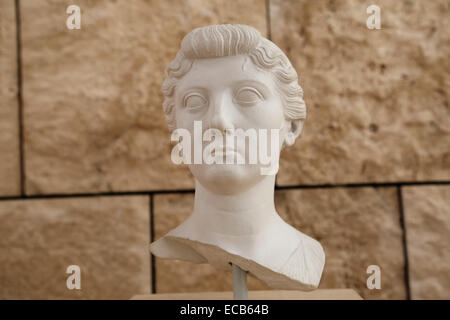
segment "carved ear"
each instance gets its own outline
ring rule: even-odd
[[[301,134],[304,122],[304,119],[297,119],[299,120],[295,120],[291,121],[291,124],[290,129],[285,138],[285,142],[286,146],[292,146],[295,142],[296,138]]]

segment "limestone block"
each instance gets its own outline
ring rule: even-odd
[[[166,74],[166,66],[174,58],[183,36],[193,28],[214,23],[241,23],[251,25],[266,33],[265,0],[243,1],[208,0],[172,1],[80,1],[21,1],[23,41],[26,167],[27,177],[27,194],[70,193],[79,193],[96,191],[149,190],[193,188],[193,179],[185,166],[175,166],[170,159],[171,143],[162,108],[161,84]],[[77,4],[81,9],[81,29],[68,30],[66,26],[66,9],[69,4]]]
[[[279,215],[290,224],[304,233],[318,240],[323,246],[326,258],[324,270],[319,288],[335,289],[342,288],[354,289],[365,299],[406,299],[406,290],[404,272],[404,261],[402,241],[402,231],[395,188],[366,188],[344,188],[285,190],[276,192],[276,202]],[[376,265],[380,267],[381,273],[381,290],[368,290],[367,285],[367,279],[371,274],[366,274],[367,266]]]
[[[406,299],[406,288],[404,280],[404,266],[402,236],[395,188],[334,188],[332,189],[286,190],[276,192],[276,203],[279,214],[287,222],[302,232],[320,241],[325,251],[326,260],[320,288],[332,289],[343,288],[355,289],[364,299]],[[216,291],[231,290],[231,273],[216,270],[206,264],[195,264],[174,260],[167,260],[156,258],[156,293]],[[186,219],[192,211],[194,198],[193,194],[155,195],[154,205],[155,241]],[[381,290],[369,290],[365,284],[369,276],[366,272],[368,265],[377,265],[382,269]],[[249,290],[269,289],[266,285],[253,277],[249,277]]]
[[[0,1],[0,196],[11,196],[20,194],[20,176],[19,141],[19,126],[18,107],[17,56],[15,3],[12,0]]]
[[[100,197],[4,201],[0,202],[0,299],[128,299],[137,293],[147,294],[151,292],[150,267],[150,258],[148,250],[149,236],[149,201],[147,196],[116,196],[114,197]],[[66,283],[67,279],[70,275],[65,272],[70,265],[79,265],[81,273],[81,290],[68,290]]]
[[[404,208],[407,236],[407,241],[411,295],[412,299],[450,299],[450,190],[450,186],[415,186],[413,187],[403,187],[403,194]]]
[[[399,181],[448,180],[450,176],[450,155],[448,146],[450,139],[449,92],[450,82],[450,49],[448,21],[449,4],[446,0],[428,2],[375,0],[370,2],[349,0],[335,1],[319,1],[271,0],[270,7],[272,40],[284,50],[298,72],[305,96],[308,112],[303,132],[296,144],[282,152],[278,185]],[[365,23],[369,16],[365,11],[370,4],[378,5],[381,10],[381,29],[368,30]]]

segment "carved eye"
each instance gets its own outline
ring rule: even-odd
[[[188,93],[184,98],[184,106],[190,111],[196,111],[204,107],[207,103],[207,101],[205,97],[198,93]]]
[[[240,89],[237,91],[235,98],[238,103],[244,105],[254,105],[264,100],[264,98],[262,94],[256,89],[252,87],[244,87]]]

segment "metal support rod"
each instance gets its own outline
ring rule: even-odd
[[[247,275],[247,271],[243,270],[238,266],[234,264],[232,264],[232,274],[233,290],[234,300],[248,300]]]

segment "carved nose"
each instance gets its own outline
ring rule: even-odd
[[[210,122],[210,128],[214,128],[219,130],[224,133],[229,133],[234,130],[234,126],[230,116],[230,111],[227,107],[225,100],[223,98],[215,102],[213,113]]]

